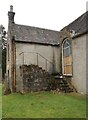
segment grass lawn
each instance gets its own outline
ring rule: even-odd
[[[0,120],[2,117],[2,85],[0,83]]]
[[[31,93],[23,95],[22,95],[18,93],[12,94],[5,96],[3,96],[3,107],[2,105],[3,110],[2,114],[3,118],[86,118],[86,100],[85,96],[83,96],[76,94],[63,94],[48,92],[43,92],[39,93]]]

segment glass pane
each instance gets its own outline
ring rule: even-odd
[[[68,41],[65,41],[64,44],[64,48],[69,46],[70,45]]]
[[[70,42],[66,40],[64,43],[63,47],[63,51],[64,57],[66,57],[72,54],[71,46]]]
[[[65,49],[64,48],[63,54],[64,52],[64,57],[71,55],[70,54],[70,48],[69,47]]]

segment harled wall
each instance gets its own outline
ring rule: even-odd
[[[72,40],[72,46],[73,60],[73,73],[72,82],[79,93],[81,93],[85,94],[86,92],[86,35],[82,35],[82,36],[75,38]]]
[[[20,77],[20,73],[19,68],[22,64],[26,64],[28,65],[33,64],[37,65],[37,63],[39,67],[42,67],[42,69],[46,70],[46,60],[47,59],[48,60],[47,63],[47,70],[49,73],[53,73],[53,72],[57,73],[60,72],[60,50],[59,46],[43,45],[36,44],[24,43],[16,43],[16,75],[17,87],[16,85],[18,92],[20,88],[22,90],[23,86],[23,84]],[[39,53],[38,56],[37,58],[37,54],[35,53]],[[53,66],[52,62],[53,64],[54,62],[54,68]],[[25,53],[23,55],[22,51],[23,52]],[[22,54],[20,55],[21,52]],[[47,58],[45,59],[43,58]],[[20,87],[19,86],[20,83]]]

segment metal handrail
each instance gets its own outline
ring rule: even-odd
[[[43,56],[39,53],[37,54],[39,55],[50,63],[53,64],[55,64]]]
[[[39,53],[35,52],[21,52],[19,55],[23,54],[23,65],[24,63],[24,53],[32,53],[37,54],[37,66],[39,63],[38,64],[39,60],[38,62],[38,56],[41,56],[44,60],[45,58],[46,64],[46,71],[47,69],[47,62],[48,62],[54,66],[54,63],[49,60],[43,56]]]
[[[20,55],[24,53],[34,53],[39,55],[50,63],[53,64],[55,64],[43,56],[39,53],[35,52],[22,52],[18,55]]]

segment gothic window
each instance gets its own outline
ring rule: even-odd
[[[72,75],[72,52],[71,41],[70,43],[69,39],[65,39],[62,46],[63,46],[62,49],[63,50],[62,53],[63,53],[62,58],[63,56],[62,61],[62,65],[63,69],[62,67],[63,71],[63,74],[66,75]]]

